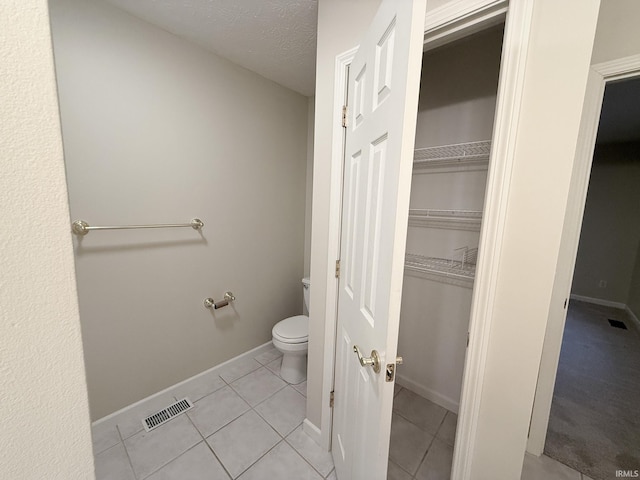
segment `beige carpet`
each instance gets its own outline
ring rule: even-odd
[[[640,470],[640,335],[625,311],[571,300],[568,313],[555,388],[545,449],[545,454],[597,480],[616,479],[616,470]],[[609,323],[609,319],[623,321],[628,329],[613,328]]]

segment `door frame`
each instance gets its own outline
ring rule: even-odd
[[[571,288],[582,224],[601,110],[606,86],[609,82],[640,76],[640,55],[634,55],[591,66],[588,79],[567,205],[555,278],[553,287],[551,307],[549,312],[540,367],[531,420],[527,450],[531,454],[538,456],[542,455],[545,443],[567,311],[566,309],[557,307],[570,297]]]
[[[480,236],[481,253],[478,259],[470,322],[469,343],[463,381],[453,466],[453,478],[467,478],[471,472],[465,453],[473,449],[479,409],[497,279],[497,264],[505,226],[507,198],[509,194],[511,172],[514,160],[515,132],[517,127],[524,81],[524,70],[533,10],[533,0],[522,0],[509,5],[507,0],[455,0],[426,13],[425,22],[424,51],[472,34],[499,23],[509,14],[504,38],[499,85],[482,229]],[[346,72],[357,51],[356,47],[336,57],[333,108],[333,137],[331,155],[330,215],[328,244],[325,311],[321,425],[319,429],[305,420],[305,430],[327,451],[331,447],[332,409],[328,400],[334,387],[334,380],[338,282],[334,275],[335,262],[339,257],[340,226],[342,197],[343,133],[341,118],[346,88]]]

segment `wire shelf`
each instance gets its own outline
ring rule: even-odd
[[[479,141],[477,142],[471,142],[423,148],[414,150],[414,160],[413,165],[414,171],[419,171],[425,169],[438,169],[446,171],[455,170],[478,170],[487,168],[489,161],[491,145],[491,141]]]
[[[448,276],[454,278],[474,281],[475,273],[475,263],[465,262],[461,260],[448,259],[411,254],[407,254],[405,260],[405,268],[415,271],[419,271],[432,274]]]
[[[409,209],[409,225],[419,227],[436,228],[462,230],[479,231],[482,219],[482,212],[473,210],[447,210],[425,209]]]

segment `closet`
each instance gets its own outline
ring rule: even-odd
[[[424,52],[415,146],[398,351],[405,363],[397,370],[396,383],[454,413],[458,412],[467,341],[467,336],[488,168],[501,57],[503,25],[498,25],[433,50]]]

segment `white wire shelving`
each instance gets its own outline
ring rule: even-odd
[[[434,173],[456,171],[466,171],[487,170],[489,161],[491,145],[491,141],[479,141],[475,142],[471,142],[415,149],[414,152],[413,173]]]
[[[476,267],[475,262],[477,255],[477,248],[473,249],[462,247],[464,251],[460,260],[431,257],[413,254],[407,254],[405,258],[405,273],[409,275],[417,277],[468,288],[472,288],[475,276]]]
[[[479,231],[482,219],[482,211],[468,210],[448,210],[426,209],[409,209],[409,226],[462,230]]]

